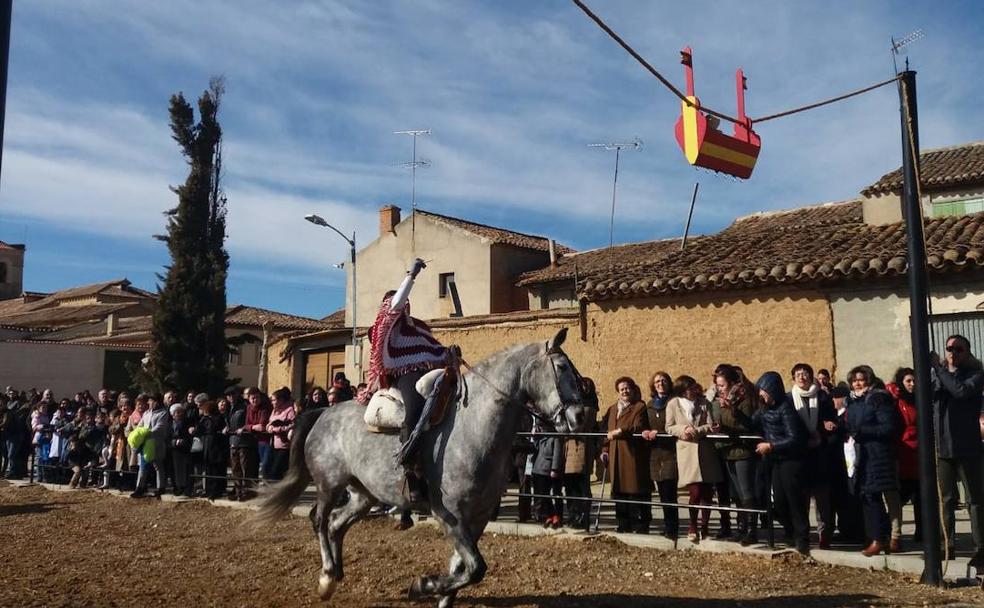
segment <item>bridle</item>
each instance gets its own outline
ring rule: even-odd
[[[555,390],[561,398],[561,406],[553,417],[548,417],[537,410],[524,401],[522,405],[523,409],[536,419],[555,427],[558,419],[566,417],[566,412],[572,404],[563,400],[560,382],[560,375],[552,355],[560,355],[564,357],[575,377],[579,390],[582,377],[570,357],[559,347],[551,347],[549,342],[545,342],[545,349],[543,355],[549,362],[554,379]],[[513,397],[508,394],[459,356],[456,360],[469,371],[481,379],[492,388],[501,396],[507,400],[513,400]],[[467,387],[463,375],[459,375],[465,391],[464,399],[467,404]]]
[[[560,375],[557,369],[557,365],[553,358],[553,355],[561,355],[565,359],[571,370],[576,380],[576,390],[580,391],[580,385],[583,378],[570,358],[561,347],[551,347],[549,341],[545,343],[544,357],[549,361],[554,378],[554,383],[557,394],[560,397],[561,405],[557,412],[553,415],[553,421],[549,421],[556,426],[557,419],[566,418],[566,414],[572,403],[565,401],[561,390]],[[535,418],[546,421],[546,417],[528,406],[524,405],[527,409]]]

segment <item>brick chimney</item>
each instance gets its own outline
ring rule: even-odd
[[[396,225],[401,221],[401,208],[391,204],[383,207],[379,210],[379,235],[382,236],[388,233],[393,233]]]

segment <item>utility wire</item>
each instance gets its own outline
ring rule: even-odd
[[[703,106],[698,106],[691,101],[665,77],[650,64],[580,0],[572,0],[583,12],[665,86],[672,93],[682,101],[692,107],[696,108],[705,113],[736,124],[745,124],[734,117]],[[749,119],[751,123],[758,123],[763,122],[813,109],[866,93],[899,80],[897,76],[888,80],[829,99],[757,118]]]

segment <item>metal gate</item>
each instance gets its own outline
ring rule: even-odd
[[[969,340],[972,352],[978,357],[984,356],[984,312],[970,312],[964,313],[934,315],[930,317],[930,325],[931,347],[942,356],[947,337],[956,334],[964,336]]]

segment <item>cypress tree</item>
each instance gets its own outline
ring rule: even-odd
[[[138,378],[139,385],[158,391],[173,389],[180,391],[197,390],[219,395],[226,385],[228,345],[225,334],[226,286],[229,258],[224,246],[226,225],[226,198],[221,188],[222,164],[221,128],[217,118],[224,87],[222,78],[212,78],[209,87],[198,100],[199,122],[195,123],[194,110],[181,93],[171,96],[169,109],[172,137],[178,144],[191,169],[183,186],[171,188],[178,198],[177,206],[165,212],[167,219],[167,234],[154,236],[167,244],[171,259],[165,275],[157,274],[164,286],[158,286],[158,305],[152,319],[153,348]]]

